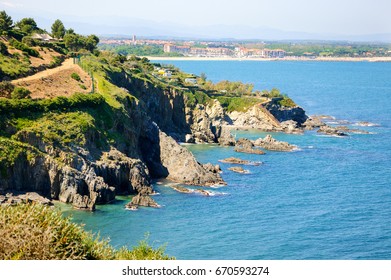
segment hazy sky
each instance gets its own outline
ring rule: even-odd
[[[27,15],[49,19],[61,18],[63,21],[88,22],[92,24],[109,24],[115,26],[126,23],[126,19],[150,20],[159,23],[172,23],[184,26],[233,25],[247,26],[255,28],[265,27],[288,31],[293,31],[323,34],[345,34],[350,35],[384,33],[391,33],[391,0],[255,0],[242,0],[238,1],[222,0],[138,0],[134,1],[116,0],[70,0],[64,1],[42,0],[0,0],[0,10],[4,9],[12,15]]]

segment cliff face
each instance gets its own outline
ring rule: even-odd
[[[89,109],[82,112],[60,112],[34,115],[22,129],[14,125],[16,121],[9,117],[5,119],[4,129],[14,142],[0,142],[2,153],[14,153],[13,143],[21,143],[20,153],[8,161],[0,162],[0,193],[38,192],[46,197],[70,204],[79,209],[94,209],[96,204],[110,203],[117,194],[138,194],[144,197],[153,193],[150,179],[166,177],[184,184],[207,185],[219,184],[223,182],[219,174],[205,168],[195,160],[192,154],[161,130],[157,124],[150,119],[147,103],[131,101],[125,98],[122,109],[115,109],[104,104],[93,110]],[[175,133],[181,132],[181,121],[177,124],[176,102],[180,102],[174,93],[158,91],[151,99],[153,104],[159,100],[165,100],[167,107],[150,114],[164,127],[170,127],[171,123],[175,124]],[[26,147],[31,147],[34,154],[25,152]],[[181,108],[183,112],[184,106],[177,106]]]
[[[298,106],[292,107],[286,107],[278,105],[277,102],[271,102],[267,103],[266,108],[277,120],[281,122],[293,120],[294,121],[299,125],[297,126],[302,126],[308,118],[308,117],[305,113],[304,109]]]

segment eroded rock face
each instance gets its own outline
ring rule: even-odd
[[[266,131],[281,131],[282,129],[278,120],[266,109],[262,105],[258,104],[250,108],[245,112],[238,112],[236,111],[229,113],[229,116],[232,120],[234,126],[241,127],[249,127],[258,129]]]

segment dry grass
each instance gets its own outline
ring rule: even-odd
[[[64,218],[59,211],[49,207],[37,204],[20,204],[16,206],[4,206],[0,207],[0,259],[5,260],[65,260],[98,259],[102,260],[123,259],[148,259],[161,260],[170,258],[164,254],[164,248],[153,249],[145,240],[140,242],[140,245],[130,250],[124,247],[119,250],[115,250],[109,245],[107,240],[102,240],[88,232],[84,231],[82,227],[74,223],[68,218]]]
[[[77,65],[70,65],[68,68],[64,69],[57,68],[46,70],[27,78],[22,79],[19,81],[13,81],[14,85],[26,88],[31,91],[31,96],[33,99],[40,98],[50,98],[58,96],[64,96],[68,97],[76,92],[83,93],[90,93],[92,86],[92,81],[90,76]],[[76,73],[80,76],[81,80],[77,81],[71,78],[72,73]],[[55,70],[59,69],[59,71]]]

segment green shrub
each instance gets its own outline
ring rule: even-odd
[[[29,47],[37,46],[36,45],[36,44],[33,38],[28,36],[25,36],[24,38],[23,36],[22,43]]]
[[[278,104],[282,106],[292,108],[290,107],[295,107],[297,106],[295,102],[290,98],[286,95],[285,96],[284,94],[282,99],[278,101]]]
[[[81,80],[80,76],[76,73],[74,71],[71,75],[71,78],[75,80],[80,82]]]
[[[84,90],[88,89],[87,88],[85,85],[81,84],[79,84],[80,88]]]
[[[14,91],[15,87],[11,82],[5,81],[4,82],[0,82],[0,97],[10,98],[11,97],[11,93]]]
[[[260,100],[256,98],[246,97],[217,97],[223,108],[224,108],[229,112],[237,111],[240,112],[244,112],[248,110],[251,107],[260,102]]]
[[[14,99],[20,99],[29,98],[31,93],[28,89],[21,87],[15,87],[11,94],[11,98]]]
[[[73,109],[94,108],[99,106],[105,103],[105,100],[103,96],[99,94],[89,94],[77,93],[69,97],[61,97],[61,96],[49,99],[36,100],[30,99],[0,99],[0,115],[3,114],[12,113],[16,115],[28,115],[34,112],[47,112],[55,110],[62,111],[68,111]]]
[[[16,206],[10,206],[0,207],[0,235],[2,239],[0,243],[0,259],[5,260],[79,260],[87,259],[92,260],[133,259],[163,260],[170,259],[164,252],[162,248],[154,249],[144,241],[140,242],[140,245],[130,250],[124,247],[119,250],[114,249],[107,240],[103,240],[91,233],[87,232],[80,226],[72,222],[70,218],[64,218],[59,210],[37,204],[20,204]]]
[[[13,38],[9,40],[9,44],[17,49],[22,51],[26,53],[31,56],[38,57],[39,57],[39,52],[34,49],[28,47],[28,46],[21,42]]]

